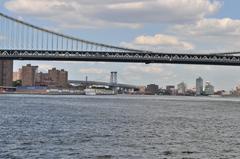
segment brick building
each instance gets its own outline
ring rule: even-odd
[[[52,82],[55,87],[63,87],[63,88],[68,86],[68,72],[62,69],[63,70],[58,70],[55,68],[50,69],[52,70],[48,70],[48,75]]]
[[[13,72],[13,61],[9,60],[7,60],[1,61],[0,59],[0,86],[12,86]]]
[[[37,78],[37,74],[38,66],[31,66],[31,64],[29,64],[27,65],[22,67],[22,86],[35,86],[35,83]]]

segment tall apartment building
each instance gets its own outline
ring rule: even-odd
[[[60,70],[59,74],[59,78],[58,85],[61,87],[67,87],[68,83],[68,72],[62,69],[63,70]]]
[[[41,73],[37,73],[36,84],[36,86],[48,86],[53,85],[51,79],[49,77],[48,73],[44,73],[40,72]]]
[[[35,86],[35,83],[37,78],[37,74],[38,66],[31,66],[31,64],[29,64],[27,65],[22,67],[22,86]]]
[[[48,70],[49,79],[50,78],[54,86],[59,87],[67,87],[68,83],[68,72],[62,69],[63,70],[57,70],[56,68],[52,68],[54,69]]]
[[[12,86],[13,72],[13,61],[9,60],[7,60],[1,61],[0,59],[0,86]]]
[[[54,84],[55,85],[57,85],[59,77],[59,70],[55,69],[57,68],[53,68],[50,70],[48,70],[48,75],[51,80]]]

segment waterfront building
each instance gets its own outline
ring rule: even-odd
[[[57,68],[53,68],[50,70],[48,70],[48,74],[50,79],[51,79],[54,84],[54,85],[58,85],[57,84],[59,77],[59,70],[55,69]]]
[[[147,95],[155,95],[159,93],[159,86],[155,84],[149,84],[151,85],[147,85],[147,87],[145,91]]]
[[[22,69],[20,69],[16,72],[13,72],[13,81],[23,80],[22,79]]]
[[[50,78],[49,77],[48,73],[44,73],[40,72],[41,73],[37,73],[37,77],[36,84],[38,86],[47,86],[52,85],[52,82]]]
[[[145,94],[146,88],[145,86],[140,86],[139,89],[139,93],[141,94]]]
[[[52,70],[48,70],[48,75],[51,80],[52,81],[54,86],[57,87],[67,87],[68,85],[68,72],[62,69],[63,70],[58,70],[55,68],[50,69]]]
[[[240,85],[238,87],[237,85],[235,92],[234,90],[232,94],[239,96],[240,96]]]
[[[203,79],[200,77],[196,79],[196,95],[198,96],[203,95]]]
[[[177,91],[178,95],[185,95],[187,90],[187,85],[183,82],[177,85]]]
[[[204,91],[205,95],[214,95],[214,88],[213,84],[212,86],[210,82],[206,82],[205,90]]]
[[[166,85],[166,89],[165,94],[168,95],[175,95],[176,93],[175,88],[176,87],[172,85],[168,85],[167,87]]]
[[[68,72],[63,69],[61,71],[60,69],[59,76],[58,86],[63,87],[67,87],[68,85]]]
[[[22,86],[35,86],[35,83],[37,78],[37,74],[38,66],[32,66],[31,64],[27,64],[27,65],[22,67]]]
[[[13,74],[13,61],[9,60],[0,60],[0,86],[12,86]]]

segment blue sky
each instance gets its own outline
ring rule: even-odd
[[[87,1],[83,0],[43,0],[39,1],[33,0],[2,0],[1,3],[0,11],[4,13],[42,27],[51,29],[80,38],[95,41],[97,42],[129,47],[155,49],[167,51],[176,50],[182,51],[189,50],[195,51],[204,50],[240,50],[239,42],[240,40],[240,17],[238,9],[240,2],[239,0],[138,0],[91,0]],[[16,70],[23,65],[29,63],[40,66],[39,70],[44,72],[52,67],[63,68],[69,71],[70,79],[83,80],[87,74],[90,80],[109,81],[110,71],[117,71],[119,74],[119,82],[142,85],[153,83],[159,84],[162,88],[169,84],[177,84],[184,81],[188,84],[189,88],[194,87],[196,78],[202,76],[205,81],[211,81],[214,86],[218,89],[225,89],[229,90],[240,84],[240,69],[236,67],[210,66],[178,65],[155,65],[133,64],[111,63],[64,62],[56,62],[16,61],[14,68]]]

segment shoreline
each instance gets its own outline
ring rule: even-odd
[[[136,96],[154,97],[152,96],[157,97],[189,97],[202,98],[206,97],[211,98],[240,98],[240,96],[233,95],[229,95],[213,96],[185,96],[169,95],[153,95],[137,94],[101,94],[91,95],[87,95],[83,93],[52,93],[22,93],[23,92],[19,93],[13,92],[14,93],[8,92],[1,92],[0,95],[35,95],[52,96],[62,96],[60,95],[65,96],[133,96],[138,97]]]

